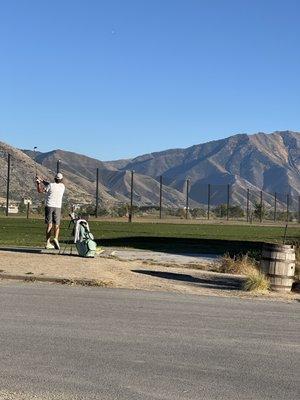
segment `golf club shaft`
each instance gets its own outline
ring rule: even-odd
[[[34,157],[35,171],[35,177],[36,179],[38,174],[37,170],[36,155],[36,151],[37,147],[34,147],[34,151],[33,149],[34,153]]]

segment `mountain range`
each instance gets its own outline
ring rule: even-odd
[[[12,190],[15,194],[31,196],[34,189],[33,173],[35,168],[34,157],[40,175],[50,179],[56,169],[57,160],[60,160],[60,167],[65,176],[69,199],[78,203],[89,203],[93,201],[95,194],[96,169],[99,168],[99,192],[101,205],[109,207],[117,204],[129,202],[130,192],[131,171],[134,170],[134,205],[159,205],[159,180],[161,175],[163,180],[163,205],[183,207],[185,203],[186,180],[190,179],[190,207],[199,207],[207,201],[208,184],[211,184],[212,204],[222,203],[226,202],[226,186],[230,184],[231,202],[241,204],[246,203],[247,189],[251,191],[252,199],[258,199],[262,189],[265,201],[271,204],[274,192],[290,194],[296,196],[300,195],[300,132],[278,131],[271,134],[257,133],[252,135],[240,134],[223,139],[196,145],[183,149],[173,149],[146,154],[130,159],[110,161],[100,161],[77,153],[61,150],[34,153],[29,150],[18,150],[0,141],[0,197],[3,191],[6,173],[6,160],[3,155],[8,152],[12,155],[14,168],[13,175]]]

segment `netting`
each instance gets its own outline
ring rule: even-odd
[[[257,221],[291,221],[298,222],[300,218],[300,196],[291,190],[287,193],[261,191],[254,187],[244,187],[237,185],[202,183],[183,180],[175,187],[165,184],[162,179],[156,181],[148,176],[141,179],[130,171],[125,171],[123,185],[119,190],[104,193],[99,189],[97,202],[96,187],[96,171],[94,178],[90,172],[86,189],[89,193],[81,191],[81,178],[71,172],[73,181],[69,185],[63,206],[65,213],[69,212],[71,207],[87,215],[102,217],[127,218],[172,219],[179,219],[242,220],[250,222]],[[58,167],[56,160],[51,170],[36,163],[27,157],[22,158],[19,153],[8,156],[8,152],[0,151],[0,213],[7,213],[7,200],[9,208],[8,213],[19,215],[30,213],[38,215],[43,213],[43,197],[36,192],[35,178],[37,172],[48,178],[53,179],[54,171]],[[68,172],[68,165],[62,160],[59,164],[60,172]]]

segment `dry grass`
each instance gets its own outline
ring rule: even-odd
[[[105,281],[97,279],[93,279],[91,280],[77,280],[76,283],[82,286],[100,287],[112,287],[113,285],[114,284],[110,281]]]
[[[246,254],[247,255],[241,255],[232,257],[226,252],[219,260],[219,272],[223,273],[234,274],[247,275],[253,273],[257,273],[258,269],[257,262]]]
[[[270,287],[270,283],[268,279],[265,276],[265,275],[257,271],[256,271],[247,275],[247,277],[243,285],[243,289],[247,291],[264,292],[268,291]]]
[[[90,280],[82,279],[59,279],[55,282],[58,283],[72,286],[77,285],[83,286],[100,287],[110,287],[114,284],[111,283],[113,282],[100,280],[94,279]]]

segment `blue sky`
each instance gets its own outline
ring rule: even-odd
[[[259,131],[271,132],[275,130],[300,130],[300,53],[299,49],[300,27],[299,21],[300,5],[299,0],[233,0],[97,0],[1,0],[0,8],[0,139],[20,148],[32,148],[36,145],[42,152],[57,148],[79,152],[104,160],[124,158],[175,147],[185,147],[243,132],[252,133]]]

